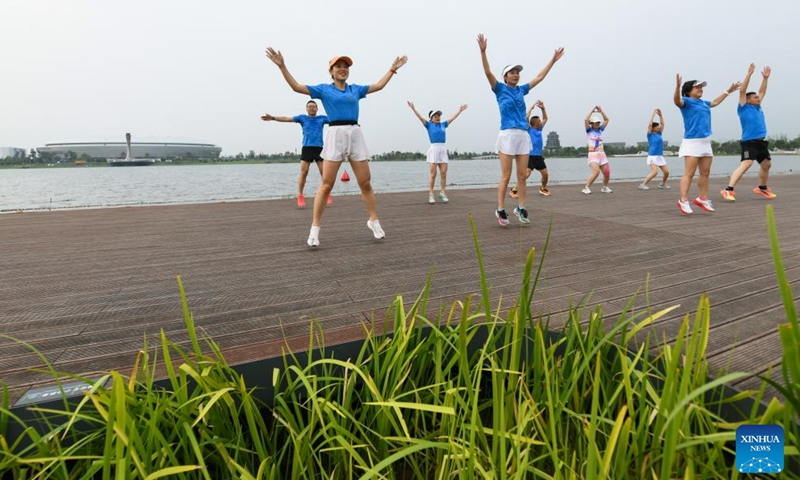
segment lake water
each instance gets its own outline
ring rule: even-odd
[[[76,208],[110,207],[128,205],[187,203],[285,198],[296,195],[299,164],[227,165],[223,164],[183,166],[166,165],[139,167],[97,168],[7,169],[0,170],[0,212]],[[377,192],[427,191],[428,165],[425,161],[384,161],[371,163],[372,183]],[[497,159],[483,160],[452,160],[448,172],[448,188],[496,188],[500,173]],[[590,172],[585,158],[555,158],[546,160],[552,184],[581,184]],[[610,158],[612,181],[638,181],[650,171],[644,157]],[[800,169],[800,157],[776,156],[773,160],[772,174],[795,173]],[[721,156],[714,159],[712,177],[728,176],[739,164],[739,157]],[[348,164],[344,164],[353,179],[349,182],[336,181],[333,195],[357,194],[359,190]],[[668,156],[672,184],[675,188],[683,171],[683,159]],[[306,186],[306,196],[312,196],[319,185],[319,177],[313,165]],[[529,184],[538,185],[538,174],[534,171]],[[755,176],[759,166],[754,165],[746,176]]]

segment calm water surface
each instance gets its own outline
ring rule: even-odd
[[[104,168],[0,169],[0,212],[24,210],[105,207],[154,204],[187,203],[284,198],[296,195],[299,164],[261,164],[257,165],[232,165],[160,166]],[[423,161],[401,162],[371,162],[372,182],[376,192],[427,191],[428,164]],[[495,188],[500,176],[499,161],[495,160],[452,160],[448,172],[448,188]],[[579,184],[585,180],[590,171],[585,158],[556,158],[546,160],[552,184]],[[644,158],[610,158],[612,182],[640,180],[650,171]],[[799,157],[777,155],[773,160],[772,174],[796,173],[800,167]],[[729,176],[739,163],[739,157],[715,157],[712,170],[713,177]],[[333,195],[358,194],[358,187],[348,164],[344,164],[352,178],[350,182],[337,181]],[[683,170],[683,161],[676,157],[667,157],[672,173],[672,182],[675,187]],[[313,165],[306,186],[306,195],[311,197],[319,185],[319,177]],[[538,184],[538,174],[534,171],[529,184]],[[758,167],[754,164],[747,176],[755,176]]]

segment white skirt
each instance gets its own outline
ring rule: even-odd
[[[500,130],[496,144],[496,150],[500,153],[508,155],[528,155],[533,146],[527,130],[515,129]]]
[[[433,143],[430,147],[427,152],[427,162],[434,164],[448,163],[449,161],[447,149],[444,143]]]
[[[371,155],[363,136],[361,129],[359,125],[339,125],[337,126],[328,126],[325,133],[323,150],[320,155],[324,160],[335,161],[366,161]]]
[[[704,138],[696,139],[683,139],[679,151],[679,157],[712,157],[713,153],[710,138],[709,136]]]
[[[668,165],[664,157],[659,155],[651,156],[649,155],[647,158],[647,165],[651,165],[653,164],[660,167],[660,166],[664,166]]]

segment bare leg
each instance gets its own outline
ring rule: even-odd
[[[600,167],[598,162],[590,162],[589,165],[592,171],[586,182],[586,187],[591,187],[591,186],[600,174]]]
[[[651,163],[653,164],[650,164],[651,169],[651,173],[644,179],[643,184],[645,186],[656,176],[658,172],[658,167],[654,164],[656,163]]]
[[[705,157],[701,157],[698,162],[698,166],[699,176],[697,181],[700,197],[705,199],[708,195],[709,179],[713,157],[707,156]]]
[[[685,165],[685,170],[680,183],[681,195],[680,200],[684,202],[688,201],[688,194],[693,178],[698,166],[699,157],[684,157]]]
[[[446,191],[446,179],[448,167],[447,162],[438,164],[440,176],[440,192],[444,194]]]
[[[501,169],[501,177],[498,186],[498,210],[504,208],[504,203],[511,174],[513,156],[502,153],[499,153],[499,158]]]
[[[436,164],[432,163],[429,163],[429,194],[432,195],[434,194],[435,181],[437,172]]]
[[[759,172],[759,186],[764,185],[768,185],[767,183],[769,175],[769,171],[771,167],[771,159],[767,159],[762,161]]]
[[[307,176],[309,171],[309,162],[301,161],[301,166],[300,175],[298,181],[298,194],[303,196]]]
[[[603,186],[606,187],[608,186],[610,178],[610,165],[611,164],[607,163],[603,165],[602,164],[601,170],[603,174]]]
[[[525,205],[527,186],[527,166],[529,158],[529,154],[524,154],[522,155],[516,155],[517,186],[516,184],[518,199],[518,205],[523,208]]]
[[[539,171],[541,175],[541,186],[543,189],[547,189],[547,186],[549,178],[549,174],[547,169],[546,168]]]
[[[663,178],[661,183],[662,185],[666,184],[667,181],[669,177],[670,173],[669,169],[667,165],[664,165],[659,167],[663,173]]]
[[[740,164],[734,171],[731,176],[729,181],[728,186],[735,187],[741,179],[743,175],[747,172],[752,165],[754,160],[743,160]],[[763,161],[762,163],[762,169],[763,167]]]
[[[342,162],[325,160],[322,165],[322,179],[321,184],[316,194],[314,201],[314,205],[312,219],[312,227],[319,227],[320,223],[326,204],[327,198],[332,188],[336,181],[338,171]]]
[[[374,221],[378,219],[375,195],[371,185],[371,175],[368,162],[366,161],[351,161],[350,165],[355,175],[361,190],[361,196],[371,220]]]

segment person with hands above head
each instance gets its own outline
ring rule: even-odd
[[[651,172],[638,187],[640,190],[649,190],[648,183],[657,176],[659,168],[664,175],[658,188],[665,189],[672,188],[666,183],[669,176],[669,170],[665,159],[663,155],[663,139],[664,121],[662,113],[660,109],[656,108],[651,116],[647,129],[648,150],[647,163],[651,167]],[[655,122],[655,115],[659,116],[659,121]]]
[[[753,189],[754,193],[768,199],[773,199],[777,197],[767,185],[771,163],[771,155],[768,149],[767,129],[761,105],[766,94],[767,86],[771,71],[770,67],[765,67],[762,71],[762,81],[758,93],[747,91],[751,77],[755,71],[755,64],[750,64],[746,76],[739,89],[739,102],[737,110],[742,130],[741,147],[741,163],[732,174],[727,187],[720,192],[725,200],[731,202],[735,201],[735,195],[734,188],[755,161],[759,163],[759,185]]]
[[[338,171],[342,161],[349,161],[353,172],[356,177],[369,217],[367,224],[375,239],[382,239],[386,236],[378,218],[375,194],[371,184],[371,177],[368,160],[371,155],[358,123],[359,101],[368,95],[382,90],[401,67],[407,63],[407,56],[396,57],[387,72],[375,83],[368,85],[347,84],[353,60],[346,56],[336,56],[329,61],[328,71],[333,83],[313,85],[300,84],[290,73],[281,52],[270,47],[266,51],[266,55],[280,70],[285,80],[293,91],[321,100],[329,120],[329,126],[325,133],[323,149],[320,154],[323,159],[322,183],[315,197],[311,228],[307,242],[310,247],[319,247],[320,222],[325,208],[326,199],[335,183]]]
[[[526,172],[529,154],[532,147],[526,113],[524,96],[544,79],[557,61],[564,55],[564,48],[556,49],[547,64],[532,80],[526,83],[520,83],[520,73],[523,69],[522,65],[516,64],[507,65],[502,71],[502,83],[492,73],[486,51],[488,43],[484,34],[479,34],[477,40],[480,51],[484,73],[496,98],[500,112],[501,122],[496,148],[500,160],[501,176],[497,193],[498,206],[495,215],[500,225],[506,227],[509,223],[508,216],[504,208],[505,198],[514,164],[516,164],[517,180],[516,184],[518,205],[514,212],[521,224],[531,223],[525,206],[526,194]]]
[[[604,150],[603,141],[603,134],[609,122],[609,118],[600,106],[595,106],[584,119],[584,126],[588,141],[588,164],[592,170],[581,192],[585,194],[591,194],[591,186],[602,171],[603,177],[603,185],[600,192],[607,193],[611,193],[614,191],[609,187],[610,173],[610,166]],[[596,112],[602,116],[602,121],[594,115]]]
[[[468,109],[466,104],[460,106],[458,110],[451,115],[449,119],[443,122],[441,120],[442,112],[438,110],[429,112],[427,120],[417,111],[413,102],[409,101],[407,103],[427,131],[431,145],[427,152],[427,161],[429,165],[429,203],[435,204],[434,188],[438,169],[440,180],[440,190],[437,197],[446,204],[449,200],[446,194],[446,177],[449,160],[445,144],[446,140],[446,130],[465,109]]]
[[[299,115],[292,117],[267,114],[260,117],[264,121],[292,122],[301,124],[303,134],[303,140],[301,152],[301,172],[298,181],[298,191],[297,204],[300,208],[305,207],[304,189],[311,162],[315,162],[322,176],[322,159],[321,154],[323,142],[323,126],[328,123],[328,117],[324,115],[317,115],[318,105],[314,100],[309,100],[306,105],[306,115]],[[332,199],[329,193],[327,200],[327,205],[332,205]]]
[[[705,211],[711,212],[715,211],[713,204],[708,197],[709,176],[713,159],[713,153],[711,143],[711,109],[722,103],[728,96],[739,88],[742,83],[736,82],[711,101],[703,100],[704,88],[708,84],[704,81],[690,80],[683,83],[681,75],[677,74],[673,101],[680,110],[683,118],[685,132],[679,150],[679,156],[684,158],[685,168],[680,184],[681,193],[676,205],[685,216],[693,213],[689,200],[689,192],[695,173],[699,171],[697,182],[699,196],[694,199],[693,203]]]
[[[529,155],[528,165],[526,171],[526,182],[534,170],[540,171],[541,179],[541,185],[539,189],[539,194],[545,196],[550,196],[551,194],[547,187],[549,176],[543,153],[543,142],[542,131],[548,120],[547,112],[543,102],[538,100],[528,109],[526,117],[529,119],[529,127],[528,131],[532,145]],[[537,116],[531,116],[534,108],[539,108],[542,113],[541,117]],[[518,193],[516,188],[511,188],[511,194],[512,198],[517,198]]]

